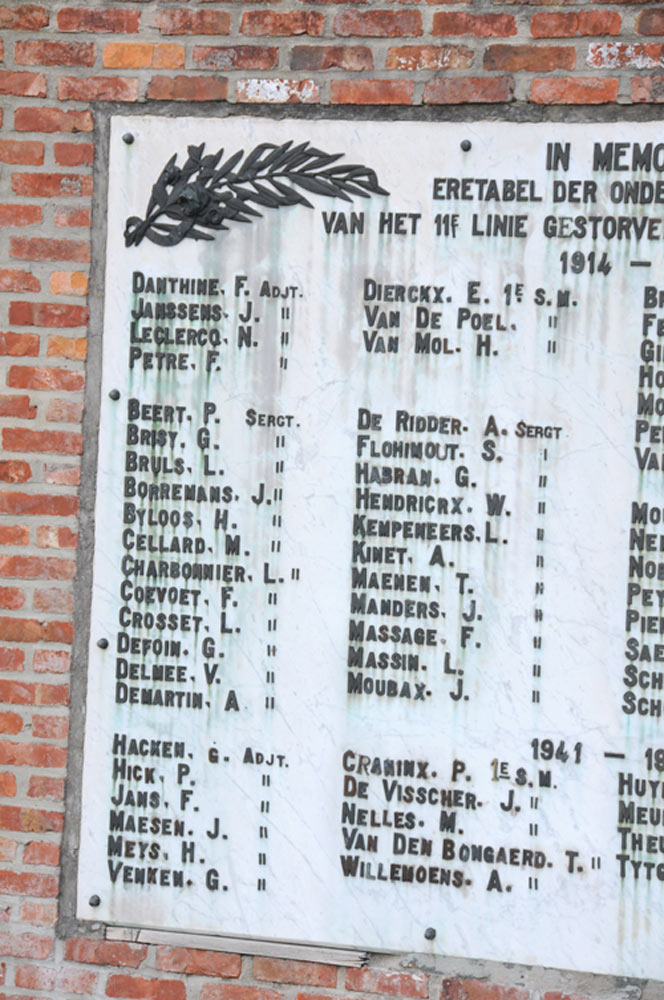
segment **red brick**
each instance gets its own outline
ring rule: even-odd
[[[165,69],[175,69],[185,67],[185,51],[184,46],[172,43],[166,44],[124,42],[122,43],[110,43],[105,46],[103,56],[103,66],[109,68],[144,68],[151,67]]]
[[[91,132],[94,126],[94,119],[91,111],[65,111],[58,108],[18,108],[15,113],[14,120],[14,126],[17,131],[45,133],[61,132],[66,133]]]
[[[25,40],[15,43],[14,53],[15,63],[22,65],[73,66],[94,66],[96,53],[94,43],[36,40]]]
[[[5,546],[14,545],[24,546],[29,543],[29,530],[27,526],[19,525],[0,525],[0,544]],[[0,650],[0,668],[2,668],[2,650]]]
[[[0,608],[12,610],[18,610],[25,604],[25,596],[23,591],[18,588],[12,587],[0,587]]]
[[[66,527],[62,527],[55,525],[43,525],[37,527],[36,538],[36,543],[38,547],[47,548],[77,548],[77,533]],[[52,652],[47,655],[55,655]],[[35,657],[39,656],[36,652]]]
[[[644,10],[638,15],[635,26],[637,33],[648,36],[664,34],[664,8],[654,8],[656,9]]]
[[[71,662],[71,654],[67,651],[45,650],[36,650],[34,654],[33,664],[35,672],[65,673],[69,670]]]
[[[2,694],[1,700],[8,704],[21,704],[23,705],[34,704],[35,694],[35,684],[23,683],[17,681],[1,679],[0,682]],[[26,744],[11,744],[3,743],[2,746],[15,746],[30,747]]]
[[[58,100],[66,100],[91,101],[89,100],[136,102],[139,97],[139,84],[137,79],[120,77],[60,77],[58,84]]]
[[[0,355],[5,356],[37,356],[39,353],[40,339],[38,335],[32,334],[19,334],[11,332],[4,333],[0,332]]]
[[[89,315],[86,307],[82,306],[53,303],[44,303],[16,301],[10,304],[9,317],[11,324],[26,326],[44,326],[54,328],[69,328],[87,325]]]
[[[336,15],[334,22],[334,34],[342,36],[383,37],[418,36],[422,34],[422,17],[419,11],[396,11],[380,10],[362,11],[346,10]]]
[[[50,926],[54,925],[57,919],[57,909],[55,904],[28,901],[21,906],[21,920],[34,925],[45,926]]]
[[[337,970],[335,966],[318,963],[271,958],[257,957],[253,961],[253,968],[254,978],[260,981],[267,981],[277,983],[315,986],[335,989],[337,984]]]
[[[237,984],[206,983],[201,987],[200,1000],[283,1000],[284,994],[272,990]]]
[[[613,103],[617,100],[619,82],[617,79],[603,78],[535,78],[532,83],[530,93],[530,100],[535,103],[551,105],[576,104],[594,104]]]
[[[51,273],[49,285],[51,292],[55,294],[84,296],[87,294],[89,281],[86,273],[79,271],[55,271]]]
[[[8,838],[0,838],[0,856],[3,860],[7,860],[11,861],[15,858],[18,845],[16,841]],[[0,922],[8,922],[8,918],[6,915],[8,908],[3,907],[0,913]],[[5,979],[5,963],[0,964],[0,984],[4,983]]]
[[[631,100],[636,103],[643,102],[661,103],[664,99],[664,76],[660,75],[654,75],[646,77],[633,77],[631,80]]]
[[[221,77],[198,77],[166,75],[162,76],[152,76],[145,95],[149,99],[194,101],[225,100],[228,94],[228,81]]]
[[[166,946],[157,948],[156,961],[156,969],[160,971],[178,972],[190,975],[197,975],[216,976],[230,978],[238,978],[241,972],[242,961],[239,955],[186,948],[171,948]]]
[[[0,461],[0,480],[5,482],[16,483],[21,483],[29,481],[32,477],[32,471],[30,465],[26,462],[18,460]]]
[[[64,793],[65,779],[38,775],[30,776],[28,790],[28,797],[60,801],[64,801]]]
[[[56,226],[63,227],[80,227],[90,228],[91,224],[91,210],[88,208],[84,208],[73,206],[56,206],[54,213],[54,222]]]
[[[236,46],[195,46],[193,50],[193,60],[199,68],[216,71],[238,69],[266,70],[276,67],[278,60],[278,49],[264,47],[244,45]]]
[[[307,45],[293,47],[291,54],[291,68],[296,70],[321,71],[332,69],[342,69],[348,71],[373,70],[373,58],[370,48],[363,46],[319,46]]]
[[[73,261],[79,263],[90,262],[90,244],[86,241],[32,237],[13,237],[10,241],[10,251],[13,258],[21,260],[46,261]]]
[[[67,717],[57,716],[48,716],[35,714],[32,718],[32,730],[34,738],[47,739],[66,739],[68,735],[69,725]]]
[[[2,772],[0,775],[0,796],[5,797],[15,797],[17,792],[17,786],[15,774],[8,772]],[[2,860],[8,860],[6,850],[1,850]],[[3,847],[8,843],[3,837],[0,842]]]
[[[49,15],[44,7],[30,4],[23,4],[13,8],[6,6],[0,6],[0,29],[25,30],[38,30],[49,25]]]
[[[628,44],[611,41],[603,43],[594,43],[590,45],[588,51],[587,64],[594,68],[613,68],[634,67],[640,69],[658,68],[664,66],[664,44],[656,43],[646,43]]]
[[[64,825],[64,814],[60,812],[52,812],[31,808],[27,808],[5,805],[0,805],[0,829],[37,833],[49,831],[61,832]],[[40,957],[26,954],[25,957]],[[0,950],[0,954],[7,953]]]
[[[87,348],[88,342],[86,338],[82,338],[54,335],[50,335],[48,339],[47,356],[66,358],[73,360],[85,360],[87,353]]]
[[[531,34],[535,37],[564,37],[602,35],[619,35],[621,27],[621,17],[619,13],[606,11],[584,11],[580,12],[565,12],[537,13],[532,16],[531,23]]]
[[[159,31],[164,35],[181,35],[185,34],[202,35],[225,35],[229,33],[230,27],[230,14],[224,11],[208,10],[193,11],[177,8],[172,8],[158,12],[156,21]]]
[[[46,77],[41,73],[21,72],[6,70],[0,70],[0,94],[33,97],[45,97],[47,93]]]
[[[586,994],[581,995],[577,993],[572,994],[564,993],[557,991],[548,991],[543,994],[541,1000],[591,1000]]]
[[[5,139],[0,141],[0,162],[11,164],[32,165],[41,165],[44,161],[44,143],[40,141],[22,141]]]
[[[507,987],[488,983],[479,979],[444,979],[442,985],[441,1000],[529,1000],[530,992],[526,989],[515,987]]]
[[[44,198],[53,197],[83,197],[92,195],[92,176],[83,174],[15,173],[12,176],[12,189],[16,195]]]
[[[413,72],[420,70],[463,69],[471,67],[473,59],[473,50],[469,47],[458,45],[444,45],[440,46],[427,45],[423,46],[402,46],[388,49],[385,67],[389,70],[399,70]]]
[[[427,998],[429,994],[429,976],[419,973],[400,973],[381,969],[361,968],[347,969],[345,984],[346,990],[385,994],[409,998]]]
[[[516,21],[512,15],[504,14],[471,14],[458,12],[434,12],[432,35],[445,36],[471,35],[477,37],[505,37],[515,35],[517,31]]]
[[[9,578],[64,580],[73,580],[75,573],[75,562],[69,559],[47,556],[20,555],[0,555],[0,577]],[[66,434],[66,432],[48,431],[31,433],[59,434]],[[4,434],[8,429],[3,430]]]
[[[513,97],[514,82],[512,78],[508,76],[486,78],[468,77],[450,79],[438,77],[428,82],[425,87],[424,96],[424,104],[494,103],[511,101]]]
[[[186,1000],[186,987],[184,982],[178,980],[160,979],[150,979],[142,977],[119,974],[109,976],[106,989],[106,996],[114,998],[128,998],[128,1000]]]
[[[0,269],[0,292],[39,292],[41,289],[41,285],[38,279],[26,271],[15,269]]]
[[[60,850],[59,845],[52,843],[37,841],[32,841],[26,845],[23,855],[23,863],[28,864],[57,867],[60,862]],[[26,988],[32,988],[32,987],[26,984]],[[17,985],[19,985],[17,976]]]
[[[3,647],[0,650],[0,669],[4,670],[19,671],[23,670],[25,657],[24,651],[20,649],[15,649]]]
[[[45,744],[12,743],[11,741],[0,741],[0,763],[7,766],[24,766],[42,768],[51,767],[63,769],[66,765],[67,753],[66,748]],[[10,682],[0,682],[5,686]]]
[[[278,12],[266,10],[264,11],[247,11],[242,16],[240,29],[243,34],[255,36],[288,36],[303,35],[318,36],[322,34],[324,23],[324,15],[318,12],[306,11]]]
[[[7,382],[10,387],[38,390],[81,391],[84,386],[84,376],[80,373],[68,369],[40,368],[25,366],[11,366],[8,375]]]
[[[120,9],[97,9],[88,6],[87,8],[67,8],[60,10],[57,16],[57,25],[59,30],[71,32],[97,32],[134,33],[138,32],[140,24],[140,15],[139,11]]]
[[[58,516],[72,516],[78,514],[79,502],[77,497],[60,495],[19,493],[13,491],[4,493],[0,492],[0,514]]]
[[[137,969],[147,957],[147,946],[127,943],[78,938],[65,941],[64,955],[67,960],[86,964],[105,965]]]
[[[269,78],[241,78],[236,85],[236,98],[238,102],[251,103],[272,103],[276,104],[307,103],[318,103],[320,97],[318,85],[312,80],[293,80]]]
[[[54,588],[44,590],[35,590],[33,596],[33,610],[54,613],[69,614],[73,612],[74,601],[73,594],[68,591]]]
[[[0,733],[11,735],[15,735],[21,731],[23,727],[23,720],[19,714],[12,712],[0,712]]]
[[[46,462],[43,467],[44,471],[44,479],[46,483],[55,485],[80,486],[80,465],[50,465]]]
[[[16,895],[25,895],[39,897],[56,897],[58,893],[58,878],[51,875],[40,875],[32,873],[16,872],[5,870],[0,870],[0,893]]]
[[[499,70],[511,72],[543,72],[561,69],[574,69],[576,60],[576,51],[574,47],[567,46],[508,45],[502,44],[488,46],[484,54],[483,67],[487,70]]]
[[[0,932],[0,954],[23,958],[44,959],[48,958],[52,950],[52,939],[48,937],[40,937],[31,933],[19,934],[13,934],[6,932]]]
[[[71,167],[92,165],[94,157],[94,145],[90,143],[55,142],[53,148],[55,161],[58,165]]]
[[[0,206],[0,226],[7,227],[34,225],[42,222],[42,210],[40,206],[36,205],[18,205],[6,204]]]
[[[414,83],[409,81],[379,80],[332,80],[330,84],[330,101],[335,104],[376,105],[398,105],[411,104],[414,90]]]

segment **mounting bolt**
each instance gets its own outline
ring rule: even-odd
[[[134,140],[134,136],[131,132],[126,132],[122,137],[124,143],[128,145],[133,144]]]
[[[116,401],[120,399],[120,391],[117,389],[112,389],[108,394],[110,399],[114,401]]]
[[[472,146],[471,141],[467,139],[464,139],[461,143],[460,145],[462,150],[466,152],[470,150]]]
[[[424,935],[425,939],[429,940],[433,940],[436,936],[436,932],[435,928],[429,927],[425,929]]]
[[[107,638],[100,638],[97,642],[97,646],[102,649],[104,649],[108,648],[109,644],[109,642]]]
[[[90,907],[97,907],[100,905],[101,901],[100,897],[95,894],[90,897],[89,902]]]

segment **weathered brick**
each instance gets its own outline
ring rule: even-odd
[[[660,7],[641,11],[637,17],[635,27],[637,33],[647,36],[660,35],[664,35],[664,8]]]
[[[65,959],[80,963],[132,968],[136,969],[141,965],[147,956],[148,946],[121,942],[107,941],[93,939],[75,938],[66,941],[64,951]]]
[[[303,35],[318,36],[322,34],[324,23],[324,15],[318,12],[306,11],[277,12],[269,10],[261,11],[246,11],[242,16],[240,29],[243,34],[255,36],[290,36]]]
[[[57,13],[57,25],[59,30],[69,32],[97,32],[132,33],[138,32],[140,25],[140,13],[134,10],[118,9],[104,9],[88,7],[84,8],[64,8]]]
[[[48,958],[52,951],[52,939],[48,937],[41,937],[30,933],[14,934],[7,932],[0,932],[0,954],[23,958],[44,959]]]
[[[57,227],[91,228],[91,212],[89,208],[68,205],[66,206],[56,206],[54,213],[54,222]]]
[[[175,76],[165,75],[163,76],[153,76],[148,85],[146,95],[147,99],[192,101],[225,100],[228,94],[228,82],[226,78],[209,76],[210,77]]]
[[[242,967],[242,961],[239,955],[216,952],[187,948],[173,948],[164,946],[157,949],[156,958],[156,969],[160,971],[178,972],[190,975],[200,975],[233,978],[239,977]]]
[[[60,849],[58,844],[40,841],[32,841],[27,844],[23,853],[23,862],[27,864],[50,866],[55,867],[59,865],[60,859]],[[18,980],[18,973],[17,976],[17,985],[19,985]],[[30,985],[25,988],[32,988]]]
[[[41,165],[44,161],[44,143],[40,141],[24,141],[4,139],[0,141],[0,162],[11,164],[32,165]]]
[[[2,772],[0,775],[0,796],[5,797],[15,797],[17,792],[17,787],[16,778],[14,774],[10,772]],[[12,852],[12,856],[8,858],[8,852],[5,845],[13,843],[5,838],[0,838],[0,843],[3,849],[0,852],[0,856],[2,856],[2,860],[11,860],[15,851]]]
[[[13,555],[0,555],[0,576],[8,578],[15,577],[21,578],[71,580],[75,574],[75,563],[71,560],[52,557]],[[60,434],[64,432],[42,432],[49,434]]]
[[[65,111],[59,108],[17,108],[14,117],[14,126],[17,131],[27,132],[50,133],[56,132],[65,133],[91,132],[94,126],[94,119],[90,110],[76,111]]]
[[[25,655],[23,649],[3,647],[0,650],[0,669],[5,670],[18,671],[22,671],[24,667]]]
[[[20,460],[14,461],[0,461],[0,480],[4,482],[21,483],[29,481],[32,477],[32,473],[30,465],[27,462]]]
[[[617,99],[619,83],[618,79],[604,78],[577,78],[537,78],[533,80],[530,92],[530,100],[535,103],[550,105],[575,104],[594,104],[613,103]]]
[[[0,544],[6,546],[22,546],[28,544],[29,538],[29,527],[22,525],[3,525],[0,525]],[[0,650],[0,668],[2,668],[2,650]],[[16,650],[14,652],[18,653],[23,651]]]
[[[424,93],[424,104],[436,104],[487,103],[507,102],[513,100],[514,83],[513,78],[508,76],[499,76],[488,78],[474,77],[446,78],[438,77],[430,81],[426,85]]]
[[[59,485],[76,486],[80,485],[80,465],[64,465],[60,464],[56,465],[52,465],[45,463],[43,467],[44,477],[44,481],[48,484]]]
[[[533,14],[531,21],[531,33],[533,37],[564,37],[602,35],[619,35],[621,28],[621,16],[618,12],[608,11],[582,11],[580,12],[545,12]]]
[[[23,301],[15,301],[10,303],[9,315],[10,323],[15,325],[32,326],[44,326],[54,328],[69,328],[87,325],[89,316],[87,307],[54,303],[43,303]]]
[[[71,655],[68,651],[54,650],[35,650],[33,664],[35,672],[66,673],[70,669],[71,661]]]
[[[334,33],[339,36],[388,37],[418,36],[422,34],[422,17],[419,11],[400,11],[378,10],[364,11],[346,10],[336,15],[334,21]]]
[[[283,1000],[284,994],[273,990],[237,984],[206,983],[201,987],[200,1000]]]
[[[13,491],[9,492],[0,492],[0,514],[24,515],[59,516],[71,516],[78,514],[79,502],[77,497],[61,495],[45,494],[21,493]]]
[[[332,80],[330,84],[330,98],[332,103],[336,104],[379,105],[400,105],[412,103],[414,88],[414,83],[407,81],[383,80]]]
[[[16,195],[41,198],[56,197],[80,197],[92,195],[92,176],[85,174],[30,173],[13,173],[12,178],[12,189]]]
[[[111,77],[89,77],[85,78],[73,77],[61,77],[58,81],[58,96],[59,100],[98,101],[113,101],[134,102],[138,100],[139,94],[139,84],[137,79],[133,78]]]
[[[273,103],[277,104],[292,103],[319,103],[319,92],[318,85],[312,80],[293,80],[269,78],[243,78],[236,83],[236,98],[238,102],[251,103]]]
[[[125,42],[123,43],[110,43],[105,46],[103,56],[103,65],[107,68],[123,69],[140,68],[150,68],[175,69],[185,67],[185,50],[183,46],[176,44],[161,44]]]
[[[612,41],[601,43],[594,43],[589,46],[587,60],[587,64],[594,68],[616,68],[631,67],[642,69],[661,68],[664,64],[664,44],[658,43],[641,43],[631,44]]]
[[[388,49],[386,60],[386,69],[391,70],[398,70],[414,72],[420,70],[462,69],[469,68],[472,63],[474,54],[472,49],[466,46],[458,45],[424,45],[420,46],[401,46]]]
[[[228,34],[230,27],[230,14],[224,11],[210,10],[202,10],[194,11],[178,8],[172,8],[158,11],[156,22],[159,31],[164,35],[181,35],[185,34],[198,35],[223,35]]]
[[[12,895],[25,895],[39,897],[56,897],[58,892],[58,878],[52,875],[44,875],[25,872],[17,872],[5,870],[0,870],[0,892]]]
[[[553,71],[559,69],[574,70],[576,59],[576,49],[570,46],[514,45],[499,44],[488,46],[484,54],[483,67],[487,70],[500,70],[510,72],[540,72]]]
[[[84,42],[48,41],[40,39],[19,41],[15,44],[14,51],[15,62],[20,65],[73,66],[93,66],[95,62],[96,50],[94,43]]]
[[[54,294],[86,296],[89,282],[88,275],[83,272],[77,271],[72,272],[66,271],[53,271],[50,277],[50,291]]]
[[[74,601],[73,593],[68,590],[53,588],[48,589],[36,589],[33,594],[33,610],[56,614],[69,614],[73,613]]]
[[[21,911],[21,920],[36,926],[51,926],[57,921],[57,909],[55,904],[46,903],[40,902],[28,901],[22,904]],[[59,779],[48,779],[51,780],[61,780]]]
[[[480,979],[444,979],[442,985],[441,1000],[530,1000],[530,992],[526,989],[515,987],[509,987],[488,983]]]
[[[23,725],[22,717],[18,713],[4,711],[6,712],[0,712],[0,732],[9,735],[15,735],[22,731]]]
[[[47,86],[45,74],[20,71],[0,70],[0,94],[30,97],[45,97],[47,93]]]
[[[0,292],[39,292],[41,289],[41,285],[38,279],[33,275],[26,271],[15,269],[0,269]]]
[[[276,67],[278,60],[278,48],[273,48],[245,45],[236,46],[195,46],[193,50],[193,60],[199,68],[213,71],[239,69],[266,70]]]
[[[5,205],[0,205],[0,226],[7,227],[15,227],[39,224],[42,220],[42,211],[41,206],[35,205],[24,205],[9,204]]]
[[[53,148],[55,161],[58,165],[71,167],[92,165],[94,157],[94,145],[90,143],[55,142]]]
[[[86,338],[80,338],[52,335],[48,339],[47,356],[52,357],[61,357],[76,360],[85,360],[87,353],[87,348],[88,342]]]
[[[106,996],[114,998],[127,998],[127,1000],[186,1000],[186,987],[184,982],[176,980],[148,978],[123,974],[117,974],[109,976],[106,989]]]
[[[10,250],[12,258],[20,260],[47,261],[73,261],[79,263],[84,263],[90,261],[90,244],[85,241],[61,239],[16,237],[10,239]]]
[[[3,428],[2,433],[2,444],[7,451],[30,452],[53,452],[63,454],[82,454],[82,435],[77,433],[51,430],[32,430],[28,428]],[[0,568],[2,565],[2,557],[0,557]]]
[[[47,744],[14,743],[3,739],[0,743],[0,764],[18,767],[23,766],[42,768],[50,767],[61,768],[66,766],[67,753],[66,748]],[[0,682],[3,686],[9,682]],[[23,703],[14,701],[9,703]]]
[[[23,4],[16,7],[0,6],[0,29],[23,30],[38,30],[49,25],[49,15],[44,7],[31,4]]]
[[[11,332],[0,332],[0,356],[36,356],[39,354],[40,342],[39,336],[34,334],[19,334]]]
[[[661,103],[664,99],[664,75],[652,75],[647,77],[633,77],[630,82],[631,84],[631,100],[636,103],[644,102]]]
[[[512,15],[504,14],[471,14],[464,12],[453,11],[455,12],[436,12],[433,16],[433,23],[432,34],[438,36],[447,36],[470,35],[477,37],[507,37],[517,34],[517,28],[515,19]]]
[[[63,801],[64,797],[65,779],[40,775],[33,775],[29,777],[28,792],[28,797],[32,798],[45,799],[53,801]]]
[[[278,983],[324,987],[334,989],[337,984],[337,967],[320,963],[261,957],[256,957],[253,961],[253,973],[256,980]]]
[[[9,371],[7,381],[8,385],[15,388],[26,388],[36,390],[44,390],[79,391],[84,388],[84,377],[82,373],[66,369],[44,368],[25,366],[12,366]]]
[[[331,69],[342,69],[348,71],[361,71],[373,69],[373,57],[370,48],[363,46],[323,46],[305,45],[294,47],[291,52],[291,68],[296,70],[317,71],[323,71]]]
[[[20,588],[12,587],[0,587],[0,608],[11,610],[19,610],[25,603],[25,594]]]
[[[382,969],[360,968],[352,968],[347,970],[345,984],[346,990],[370,992],[423,1000],[429,996],[429,977],[422,973],[401,973]]]

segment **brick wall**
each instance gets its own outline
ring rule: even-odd
[[[209,0],[174,3],[116,1],[65,6],[55,2],[0,6],[0,166],[0,369],[0,741],[0,981],[1,997],[90,996],[162,1000],[309,1000],[381,996],[441,1000],[579,1000],[586,996],[615,1000],[662,997],[662,988],[586,977],[588,986],[558,974],[480,966],[465,977],[449,959],[444,972],[404,972],[398,959],[376,958],[371,969],[345,971],[334,966],[88,939],[61,940],[55,935],[67,752],[69,681],[82,433],[95,117],[101,102],[182,102],[233,102],[238,104],[423,105],[493,104],[584,105],[664,101],[664,8],[652,3],[513,2],[509,0],[357,0]]]

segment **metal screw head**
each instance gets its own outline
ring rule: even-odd
[[[102,649],[104,649],[108,648],[109,644],[109,643],[108,639],[104,638],[100,638],[97,642],[97,646]]]
[[[134,141],[134,136],[133,134],[128,132],[129,133],[125,133],[122,137],[124,143],[129,145],[133,143]]]
[[[114,401],[116,401],[120,399],[120,391],[117,389],[112,389],[108,394],[110,399]]]
[[[100,905],[101,901],[100,897],[95,894],[90,897],[89,902],[90,907],[97,907]]]
[[[436,936],[436,932],[435,928],[429,927],[425,929],[424,934],[425,939],[429,940],[433,940]]]
[[[465,139],[461,142],[460,146],[463,151],[468,151],[471,149],[472,145],[470,140],[466,139]]]

